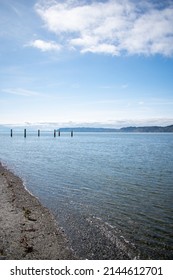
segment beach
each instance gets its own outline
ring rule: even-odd
[[[0,237],[0,259],[15,260],[21,260],[38,259],[42,260],[46,259],[51,260],[78,259],[74,252],[70,247],[66,236],[63,231],[58,225],[53,216],[48,209],[41,205],[38,199],[28,192],[25,188],[21,179],[0,164]]]

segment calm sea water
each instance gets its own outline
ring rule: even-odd
[[[72,139],[69,134],[65,133],[55,139],[52,134],[45,133],[38,138],[36,133],[28,135],[26,139],[18,133],[12,139],[9,135],[0,133],[0,160],[23,179],[29,191],[39,198],[41,202],[53,212],[59,224],[64,230],[73,248],[81,258],[88,259],[173,259],[173,134],[130,134],[108,133],[76,133]]]

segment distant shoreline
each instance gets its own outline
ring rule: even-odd
[[[69,132],[67,133],[76,132],[89,132],[87,133],[93,132],[97,133],[102,132],[107,132],[112,133],[110,132],[121,133],[173,133],[173,125],[165,126],[133,126],[123,127],[118,129],[116,128],[96,127],[83,126],[69,127],[61,127],[57,128],[55,124],[54,130],[53,128],[47,128],[41,126],[43,125],[37,126],[33,125],[29,126],[15,126],[9,127],[11,126],[0,125],[0,132],[9,132],[10,134],[10,130],[14,130],[15,131],[20,132],[26,129],[29,132],[34,132],[38,130],[39,135],[40,131],[45,132],[50,132],[54,133],[55,131],[58,132]]]
[[[8,170],[0,164],[0,193],[1,191],[0,202],[1,207],[0,216],[0,260],[6,259],[8,260],[37,259],[60,260],[67,259],[71,260],[76,258],[75,254],[69,246],[68,240],[62,230],[58,226],[53,216],[48,209],[41,205],[41,203],[25,189],[21,179]]]
[[[173,125],[169,125],[171,126],[164,126],[166,127],[158,126],[147,126],[139,127],[133,126],[127,127],[123,127],[119,129],[109,128],[101,128],[83,127],[64,127],[57,129],[60,130],[62,132],[71,132],[69,131],[78,132],[120,132],[127,133],[125,132],[136,133],[143,133],[141,132],[148,133],[169,133],[173,132]]]

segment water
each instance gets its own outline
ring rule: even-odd
[[[53,135],[44,133],[41,137],[31,134],[25,139],[22,135],[16,135],[12,138],[2,133],[0,137],[0,160],[23,179],[29,191],[39,198],[41,202],[53,212],[59,224],[63,228],[69,239],[71,245],[80,258],[88,259],[173,259],[173,253],[173,134],[131,134],[109,133],[76,133],[72,139],[69,134],[62,133],[61,137],[53,138]]]

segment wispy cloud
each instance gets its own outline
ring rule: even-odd
[[[40,96],[42,95],[38,92],[33,91],[20,88],[5,88],[7,89],[2,89],[2,92],[15,95],[30,97],[31,96]]]
[[[28,45],[34,47],[38,49],[39,49],[44,52],[47,51],[57,51],[61,50],[61,45],[56,43],[57,42],[51,41],[50,41],[37,40],[33,41]]]
[[[35,7],[36,11],[45,24],[45,28],[51,32],[57,35],[57,43],[45,42],[38,40],[31,46],[39,48],[44,51],[54,49],[59,46],[60,41],[63,46],[70,49],[78,50],[82,53],[90,52],[95,53],[102,53],[114,55],[121,55],[121,53],[134,54],[141,54],[148,55],[161,54],[167,56],[173,55],[173,5],[171,1],[164,1],[165,5],[159,5],[151,0],[141,1],[126,0],[88,1],[71,0],[63,1],[48,1],[40,0]]]
[[[11,4],[12,3],[7,3],[8,6],[9,4],[9,6],[13,11],[16,15],[20,17],[21,15],[21,13],[19,9],[18,10],[16,6]]]

